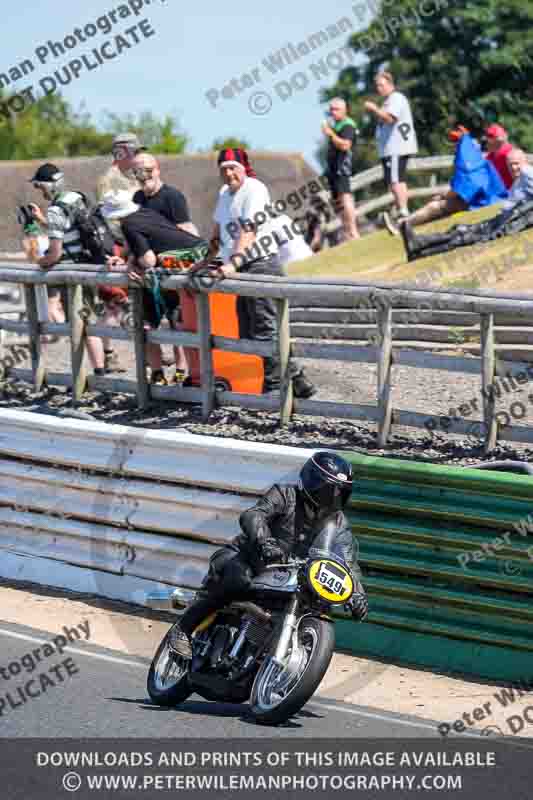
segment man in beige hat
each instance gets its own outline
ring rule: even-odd
[[[103,195],[109,192],[130,191],[131,198],[141,187],[135,177],[133,170],[135,155],[146,150],[140,142],[136,134],[132,133],[122,133],[115,137],[112,144],[113,163],[104,175],[98,180],[96,193],[98,202],[102,201]]]
[[[115,136],[112,145],[113,164],[99,179],[97,183],[96,194],[98,202],[102,202],[103,196],[110,192],[127,191],[131,198],[141,187],[134,174],[134,160],[136,155],[146,150],[142,145],[135,133],[124,132]],[[104,304],[106,312],[102,322],[106,325],[119,325],[127,300],[127,293],[118,288],[101,286],[99,290],[100,298]],[[120,366],[118,357],[113,348],[112,340],[107,337],[103,339],[105,355],[105,363],[107,371],[123,371]],[[120,225],[110,222],[110,227],[118,242],[121,241]]]

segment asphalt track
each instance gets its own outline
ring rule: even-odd
[[[154,706],[148,697],[145,684],[149,664],[147,660],[134,658],[80,641],[61,655],[57,653],[44,660],[29,674],[24,667],[17,677],[0,678],[0,736],[9,738],[104,737],[255,738],[268,737],[357,738],[441,738],[437,731],[437,722],[318,698],[313,700],[287,725],[265,729],[248,717],[246,705],[212,703],[194,695],[183,705],[170,709]],[[53,637],[48,633],[0,621],[0,666],[5,668]],[[30,693],[38,695],[23,702],[16,690],[34,678]],[[64,666],[54,672],[49,670],[68,658],[71,676]],[[39,677],[46,673],[42,692]],[[12,701],[1,702],[9,691]]]

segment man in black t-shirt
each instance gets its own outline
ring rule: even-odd
[[[106,194],[103,199],[102,213],[106,219],[119,221],[127,243],[128,261],[130,268],[129,276],[135,280],[143,280],[144,271],[157,266],[157,256],[167,251],[188,248],[194,248],[205,243],[202,239],[177,227],[158,212],[148,208],[141,208],[131,200],[128,191]],[[162,386],[167,384],[162,368],[161,349],[159,345],[150,343],[147,346],[147,359],[152,371],[151,382]],[[145,319],[151,329],[158,329],[160,321],[153,292],[145,288],[144,293]],[[165,312],[171,326],[176,329],[176,315],[179,304],[178,292],[171,290],[160,292],[166,308]],[[175,383],[183,383],[188,368],[183,348],[174,348],[176,363]],[[115,257],[110,260],[110,264],[124,263],[123,259]]]
[[[133,173],[142,187],[133,197],[133,202],[143,207],[156,211],[164,216],[169,222],[173,223],[180,229],[193,234],[198,235],[197,227],[191,222],[189,210],[186,198],[179,190],[162,182],[159,163],[155,157],[147,153],[141,153],[134,160]]]
[[[356,210],[353,195],[351,191],[351,182],[353,159],[353,150],[355,143],[357,130],[354,122],[348,115],[346,102],[341,98],[333,98],[330,103],[331,122],[323,123],[322,128],[323,133],[329,138],[327,158],[327,169],[326,173],[332,194],[342,218],[346,241],[359,238],[356,216]]]

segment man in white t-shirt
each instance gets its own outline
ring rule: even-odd
[[[218,271],[221,278],[235,273],[258,274],[282,276],[283,272],[280,262],[279,251],[283,243],[270,194],[266,186],[255,177],[255,173],[249,163],[246,151],[240,148],[228,148],[221,151],[218,158],[218,164],[224,185],[220,192],[214,215],[215,226],[211,242],[211,253],[219,255],[223,262]],[[239,333],[241,338],[274,343],[274,357],[264,359],[265,372],[263,389],[265,393],[278,390],[280,385],[280,367],[277,353],[278,337],[278,324],[276,303],[271,297],[255,298],[238,296],[237,311],[239,322]],[[310,398],[317,390],[306,377],[303,370],[291,358],[289,368],[295,397]]]
[[[405,179],[408,158],[418,152],[417,138],[409,102],[405,95],[396,90],[392,74],[386,70],[376,74],[375,84],[378,94],[386,99],[381,107],[370,101],[365,102],[364,108],[377,118],[376,139],[378,152],[383,165],[385,185],[393,192],[399,218],[408,216],[408,197]]]

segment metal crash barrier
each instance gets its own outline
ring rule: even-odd
[[[55,418],[41,414],[1,410],[0,421],[0,575],[146,605],[177,587],[186,596],[199,585],[213,550],[237,534],[239,513],[275,482],[293,481],[310,450]],[[532,476],[418,463],[345,453],[353,463],[357,479],[348,515],[360,548],[360,560],[370,601],[370,620],[362,625],[340,618],[337,623],[337,646],[352,653],[501,680],[524,679],[533,662],[533,482]]]

